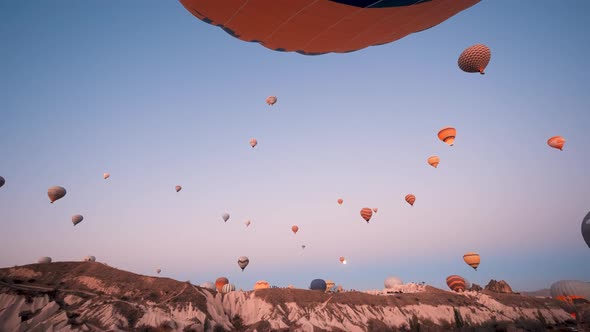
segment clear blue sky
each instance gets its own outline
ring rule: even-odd
[[[590,103],[588,97],[590,40],[589,1],[484,1],[433,28],[389,44],[351,53],[313,56],[277,52],[233,38],[220,29],[199,21],[176,1],[13,1],[0,1],[0,175],[7,179],[0,191],[0,267],[31,263],[44,254],[56,260],[78,260],[89,254],[110,265],[151,276],[161,266],[163,276],[200,283],[225,275],[239,288],[250,289],[256,280],[264,279],[275,285],[308,286],[312,278],[331,279],[347,288],[378,289],[389,274],[407,281],[424,281],[444,289],[446,275],[458,274],[483,285],[491,278],[507,280],[516,290],[545,288],[558,279],[590,279],[590,250],[580,236],[581,219],[590,211]],[[457,66],[457,57],[465,47],[483,42],[493,50],[486,76],[463,73]],[[449,124],[458,130],[455,146],[449,147],[436,138],[437,130]],[[68,196],[50,205],[45,191],[54,184],[67,187]],[[483,260],[477,273],[463,262],[462,254],[469,251],[479,251]],[[562,135],[568,140],[563,152],[547,147],[548,137]],[[358,213],[364,206],[380,208],[368,226]],[[251,265],[242,273],[236,264],[238,256],[248,255]],[[431,168],[425,160],[434,153],[442,158],[438,169]],[[270,111],[264,100],[269,95],[278,95],[278,102]],[[74,228],[69,218],[80,212],[86,219]],[[418,196],[413,208],[403,200],[408,192]],[[247,142],[255,136],[260,144],[253,150]],[[289,230],[294,223],[301,228],[296,236]],[[225,211],[232,215],[226,224],[220,217]],[[339,265],[338,257],[347,256],[349,264]],[[102,172],[111,172],[111,178],[104,182]],[[184,186],[180,194],[173,191],[176,184]],[[249,229],[242,223],[251,218]]]

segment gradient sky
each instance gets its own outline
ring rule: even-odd
[[[0,1],[0,174],[7,182],[0,190],[0,267],[32,263],[45,254],[58,261],[78,260],[89,254],[112,266],[151,276],[159,266],[163,276],[200,283],[225,275],[239,288],[250,289],[256,280],[265,279],[273,285],[307,287],[312,278],[331,279],[347,288],[380,289],[386,276],[397,275],[407,282],[420,280],[445,289],[445,277],[456,273],[484,286],[491,279],[505,279],[517,290],[541,289],[560,279],[590,280],[590,250],[582,239],[579,225],[590,208],[590,103],[588,99],[590,39],[589,0],[564,1],[510,0],[484,1],[433,28],[392,43],[351,53],[314,56],[277,52],[233,38],[220,29],[199,21],[176,1],[22,1]],[[483,42],[493,50],[486,76],[463,73],[457,66],[457,57],[467,46]],[[437,131],[448,124],[458,129],[455,145],[451,148],[437,139]],[[476,273],[461,258],[467,251],[479,251],[483,260]],[[64,185],[68,196],[49,205],[47,187]],[[562,134],[567,141],[563,152],[547,147],[548,137]],[[380,208],[368,225],[358,213],[363,206]],[[237,264],[238,256],[248,255],[251,263],[242,274]],[[434,153],[442,158],[438,169],[431,168],[425,160]],[[85,220],[74,228],[69,218],[80,212]],[[418,196],[413,208],[403,200],[408,192]],[[268,95],[279,96],[272,110],[264,103]],[[260,144],[253,150],[247,142],[255,136]],[[225,211],[232,215],[226,224],[220,217]],[[350,264],[340,265],[338,257],[346,256]],[[296,236],[291,233],[293,223],[301,227]],[[111,178],[104,182],[102,172],[111,172]],[[176,184],[184,186],[180,194],[173,191]]]

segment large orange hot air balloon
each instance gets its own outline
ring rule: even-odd
[[[458,13],[476,4],[480,0],[430,0],[426,1],[390,0],[381,1],[375,0],[258,0],[239,1],[203,0],[180,0],[184,7],[200,20],[221,28],[231,35],[244,41],[257,42],[270,49],[278,51],[295,52],[307,55],[314,55],[332,52],[347,53],[370,46],[390,43],[413,33],[425,30],[441,23]]]
[[[458,66],[464,71],[470,73],[474,73],[478,72],[483,75],[485,69],[489,63],[491,56],[491,52],[489,48],[485,45],[481,44],[476,44],[465,49],[461,54],[458,60]]]
[[[406,202],[410,204],[412,206],[413,206],[416,199],[415,195],[411,194],[409,194],[405,196],[405,198]]]
[[[437,156],[430,156],[428,159],[428,164],[434,167],[434,168],[438,168],[437,167],[440,161],[440,158]]]
[[[461,292],[465,290],[465,280],[461,277],[456,275],[452,275],[446,278],[446,282],[450,289],[456,292]]]
[[[229,280],[225,277],[220,277],[216,279],[215,286],[218,292],[221,292],[224,285],[228,284],[229,282]]]
[[[291,229],[294,234],[296,234],[298,232],[299,228],[297,225],[293,225]]]
[[[360,212],[361,217],[368,223],[372,216],[373,212],[371,208],[366,208],[365,206]]]
[[[463,257],[464,261],[469,265],[475,270],[477,271],[477,268],[480,263],[480,255],[476,253],[472,252],[467,252]]]
[[[564,145],[566,141],[562,136],[553,136],[555,137],[551,137],[547,142],[547,143],[550,147],[562,150]]]
[[[277,101],[277,97],[275,96],[270,96],[266,98],[266,102],[268,105],[273,106]]]
[[[438,138],[445,143],[451,146],[453,146],[456,135],[456,129],[451,127],[445,127],[438,132]]]
[[[342,205],[343,203],[343,199],[341,198],[339,198],[337,202],[338,202],[339,205]]]

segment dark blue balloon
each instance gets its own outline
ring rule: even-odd
[[[310,287],[311,290],[316,290],[325,291],[327,286],[325,281],[321,279],[315,279],[311,282]]]

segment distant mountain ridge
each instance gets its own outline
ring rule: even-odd
[[[570,316],[556,300],[487,291],[459,294],[427,286],[424,292],[380,296],[357,292],[329,293],[299,289],[280,288],[222,294],[184,282],[166,278],[144,276],[120,270],[95,262],[59,262],[0,269],[0,330],[5,331],[212,331],[409,331],[452,331],[467,327],[479,327],[481,331],[491,331],[508,326],[540,329],[574,324]]]

